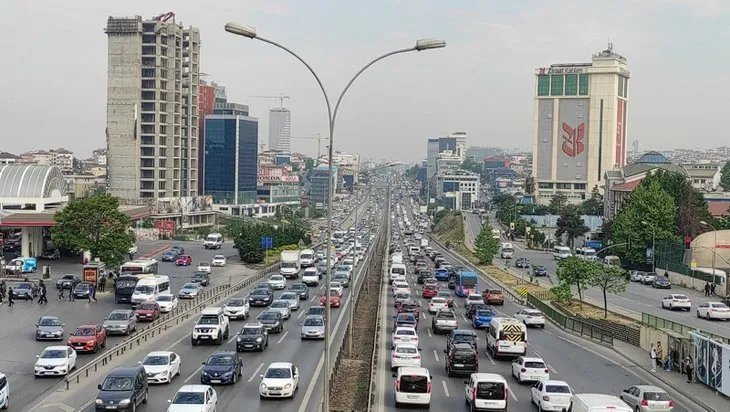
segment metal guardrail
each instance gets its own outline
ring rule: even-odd
[[[368,398],[367,411],[371,411],[374,395],[375,383],[377,376],[377,369],[376,369],[379,350],[378,344],[381,333],[386,333],[387,329],[387,325],[381,325],[381,310],[385,309],[381,306],[381,300],[379,297],[376,312],[377,316],[375,328],[375,333],[373,337],[373,350],[371,356],[371,372],[368,390]],[[385,271],[388,267],[387,263],[388,257],[388,253],[383,253],[383,261],[381,269],[380,289],[378,295],[379,296],[384,292],[384,283]],[[385,251],[389,251],[391,235],[391,228],[390,211],[386,214],[387,222],[385,233],[386,238],[385,245]],[[388,205],[390,201],[388,198]]]
[[[698,329],[698,328],[689,326],[681,323],[676,322],[643,312],[641,322],[645,325],[657,329],[667,329],[681,334],[684,336],[690,337],[690,332],[698,332],[709,337],[714,340],[728,344],[730,344],[730,338],[718,335]]]
[[[612,346],[613,344],[613,334],[608,330],[577,319],[566,315],[550,306],[535,296],[527,293],[527,303],[531,306],[541,311],[542,313],[556,324],[564,329],[568,330]]]

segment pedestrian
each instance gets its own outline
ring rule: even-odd
[[[95,296],[96,292],[96,289],[94,285],[92,283],[89,288],[89,303],[98,302]],[[92,301],[93,298],[93,302]]]
[[[693,364],[691,356],[688,356],[685,360],[685,369],[687,376],[687,383],[693,383],[694,374],[693,365]]]
[[[64,289],[62,285],[59,289],[58,287],[58,300],[59,302],[64,299]]]
[[[75,296],[73,288],[73,285],[72,287],[69,291],[69,295],[68,300],[70,302],[74,302],[75,300]]]
[[[712,297],[713,296],[715,296],[716,283],[713,281],[710,285],[710,289]]]
[[[663,366],[662,361],[664,357],[663,354],[663,348],[660,341],[658,341],[656,347],[657,356],[656,360],[657,366],[661,367]]]
[[[656,372],[657,354],[656,348],[655,347],[653,343],[651,344],[650,355],[650,363],[651,367],[650,371],[652,372]]]
[[[673,357],[675,350],[674,345],[670,345],[670,349],[669,349],[664,367],[665,371],[672,371],[673,367]]]
[[[710,287],[709,282],[706,282],[706,284],[704,288],[706,297],[710,296]]]
[[[102,276],[99,281],[99,291],[103,293],[104,291],[105,293],[106,276]]]
[[[46,304],[48,303],[47,296],[47,289],[45,284],[41,284],[40,287],[40,292],[39,290],[40,295],[38,303],[41,304]]]
[[[8,306],[11,307],[14,305],[13,295],[13,291],[12,287],[9,287],[8,290]]]

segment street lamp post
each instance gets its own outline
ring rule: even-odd
[[[652,272],[656,272],[655,267],[656,246],[655,242],[656,238],[656,226],[646,221],[642,221],[642,224],[646,225],[651,227],[652,231]]]
[[[323,95],[328,113],[329,132],[328,163],[327,230],[326,280],[325,291],[327,297],[325,307],[326,320],[325,329],[324,365],[325,375],[323,389],[323,412],[329,412],[329,402],[330,384],[329,379],[330,369],[331,319],[331,309],[329,295],[332,271],[332,254],[331,241],[333,221],[332,206],[332,200],[334,196],[333,179],[333,144],[334,130],[337,113],[343,97],[358,77],[371,66],[381,60],[394,55],[414,51],[422,51],[446,47],[446,42],[438,39],[425,39],[417,40],[414,46],[406,48],[395,50],[377,57],[361,68],[352,78],[341,92],[333,110],[326,90],[318,75],[306,61],[292,50],[274,41],[262,37],[258,35],[255,28],[237,23],[230,22],[225,24],[225,31],[251,39],[256,39],[282,49],[300,61],[310,72],[314,77]]]

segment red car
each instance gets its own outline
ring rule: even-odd
[[[330,307],[340,307],[340,296],[338,295],[336,291],[331,291],[330,296]],[[326,306],[326,301],[327,297],[324,294],[320,299],[320,305],[322,306]]]
[[[137,320],[142,321],[152,321],[158,319],[161,313],[160,310],[160,306],[154,301],[140,303],[136,308],[135,313]]]
[[[427,285],[423,287],[422,296],[424,298],[430,298],[434,297],[438,294],[439,290],[438,286],[434,285]]]
[[[105,331],[101,325],[95,324],[85,324],[77,327],[75,331],[69,335],[67,345],[71,347],[78,352],[98,352],[99,347],[105,348],[107,336]]]
[[[192,257],[189,255],[182,255],[177,258],[175,262],[176,266],[188,266],[192,265]]]

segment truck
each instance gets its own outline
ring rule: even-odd
[[[425,237],[421,239],[420,245],[422,249],[424,249],[429,245],[429,241],[427,237],[426,239]]]
[[[280,269],[280,274],[288,279],[296,279],[298,276],[300,268],[300,254],[299,250],[286,250],[281,252],[280,256],[281,260]]]
[[[512,243],[503,243],[501,244],[501,248],[500,257],[503,259],[511,259],[513,255],[514,251],[514,247],[513,247]]]

